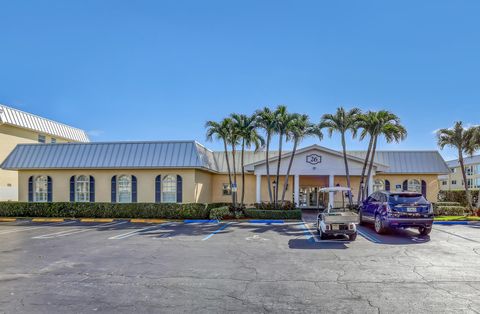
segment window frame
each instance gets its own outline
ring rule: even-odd
[[[121,174],[123,175],[118,175],[116,181],[116,198],[117,203],[123,203],[125,204],[132,203],[133,188],[132,179],[132,175],[131,175]],[[128,183],[129,191],[128,189],[129,196],[128,201],[124,200],[122,202],[120,198],[122,193],[125,191],[121,191],[121,179],[125,177],[125,178],[128,178]]]
[[[176,203],[178,202],[177,195],[177,175],[169,174],[162,176],[161,181],[162,179],[161,188],[161,202],[164,203]],[[167,182],[168,181],[166,180],[170,178],[174,179]],[[166,191],[168,187],[171,191]],[[172,189],[173,186],[173,191]]]
[[[422,181],[418,179],[408,179],[407,182],[407,189],[408,191],[422,193]],[[415,185],[411,182],[416,182],[419,184],[415,184]],[[412,189],[412,187],[416,187],[418,189]]]
[[[75,191],[74,189],[75,202],[90,202],[90,193],[91,195],[90,186],[90,176],[81,174],[82,175],[76,175],[75,178],[74,185]],[[79,190],[78,192],[79,183],[86,185],[86,191],[80,193],[86,194],[85,195],[85,199],[80,199],[79,196]],[[85,176],[86,180],[85,181],[79,182],[79,178],[80,178]]]
[[[385,190],[386,186],[386,184],[385,180],[381,179],[375,179],[373,183],[373,191],[375,192]],[[377,182],[381,182],[381,184],[379,183]]]
[[[47,140],[47,139],[46,135],[42,134],[38,134],[38,143],[45,144]]]
[[[36,202],[47,203],[48,201],[48,176],[46,175],[37,175],[39,176],[34,176],[33,181],[33,201]],[[42,182],[42,186],[44,183],[45,190],[40,192],[37,191],[38,187],[39,181],[40,178],[45,178],[44,182]],[[39,195],[43,195],[40,199]]]

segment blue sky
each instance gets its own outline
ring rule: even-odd
[[[207,119],[218,120],[232,112],[251,113],[259,107],[286,104],[290,111],[306,113],[316,122],[323,113],[334,111],[337,106],[357,106],[365,110],[388,109],[399,115],[409,131],[409,138],[401,144],[381,144],[379,149],[436,149],[433,130],[452,125],[455,120],[477,125],[480,118],[480,1],[262,1],[181,1],[0,1],[0,102],[88,130],[93,141],[195,139],[214,149],[221,149],[220,143],[205,143],[204,124]],[[322,142],[326,147],[339,148],[339,139],[335,137]],[[348,143],[349,149],[364,149],[366,144],[351,139]],[[442,152],[447,159],[456,156],[452,150]],[[318,141],[309,138],[304,145]]]

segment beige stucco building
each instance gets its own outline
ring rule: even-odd
[[[4,160],[13,150],[17,144],[50,143],[85,142],[89,141],[88,137],[84,131],[79,129],[28,113],[4,105],[0,105],[0,160]],[[18,175],[16,171],[10,171],[0,170],[0,201],[17,201],[19,188],[18,183]]]
[[[439,182],[441,190],[464,190],[465,184],[462,173],[460,165],[458,159],[446,162],[450,170],[448,174],[442,175],[439,176]],[[475,190],[480,188],[480,155],[474,156],[464,157],[464,162],[465,170],[467,178],[467,184],[469,189]]]
[[[44,145],[19,144],[2,165],[3,169],[18,172],[18,192],[20,201],[53,202],[169,202],[190,203],[231,202],[231,195],[224,152],[214,152],[194,141],[163,141],[159,142],[125,142],[56,144]],[[381,151],[376,154],[369,191],[383,189],[395,191],[414,190],[423,193],[429,200],[436,201],[438,190],[438,176],[449,171],[438,151]],[[343,156],[340,152],[317,145],[312,145],[298,150],[292,164],[285,198],[294,202],[300,207],[319,207],[323,197],[318,191],[321,187],[337,185],[346,186]],[[265,152],[249,152],[245,153],[245,204],[250,204],[269,200]],[[348,157],[354,200],[357,196],[365,152],[349,152]],[[271,176],[272,185],[279,188],[281,194],[291,152],[284,152],[280,159],[280,182],[274,182],[275,176]],[[236,162],[238,193],[239,199],[242,191],[240,159],[237,155]],[[271,175],[277,172],[278,152],[268,161]],[[330,194],[325,201],[340,202],[339,195]],[[233,164],[231,151],[228,159]]]

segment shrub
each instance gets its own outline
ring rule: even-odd
[[[458,202],[438,202],[437,201],[436,206],[460,206],[462,205]]]
[[[210,210],[216,208],[227,206],[231,206],[232,203],[230,202],[220,202],[216,203],[211,203],[207,204],[207,209]]]
[[[434,209],[434,215],[437,216],[461,216],[465,214],[466,208],[462,206],[439,206],[435,208]]]
[[[440,191],[438,195],[438,198],[439,202],[457,202],[461,204],[462,206],[466,206],[467,204],[466,194],[464,190],[457,190],[453,191]],[[471,190],[470,192],[472,196],[472,201],[474,205],[478,199],[478,195],[479,191],[477,190]]]
[[[285,201],[282,207],[282,204],[278,204],[278,207],[280,208],[275,208],[275,203],[265,202],[259,203],[255,203],[254,206],[256,209],[263,210],[295,210],[295,205],[294,203],[289,201]]]
[[[234,216],[233,215],[228,206],[223,206],[221,207],[213,208],[210,210],[210,214],[209,218],[212,219],[223,220],[221,219],[231,218]]]
[[[301,219],[301,210],[274,210],[268,209],[270,210],[249,209],[245,209],[244,212],[245,212],[245,216],[249,218],[262,219]]]
[[[189,204],[163,203],[132,203],[128,204],[108,203],[70,203],[66,202],[50,203],[5,202],[0,202],[0,216],[11,217],[63,217],[80,218],[84,217],[101,218],[153,218],[176,219],[209,219],[209,213],[206,204],[193,203]]]

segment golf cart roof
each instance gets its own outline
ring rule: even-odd
[[[347,187],[335,186],[333,187],[325,187],[320,189],[319,192],[334,192],[343,191],[343,192],[347,191],[351,191],[351,189]]]

